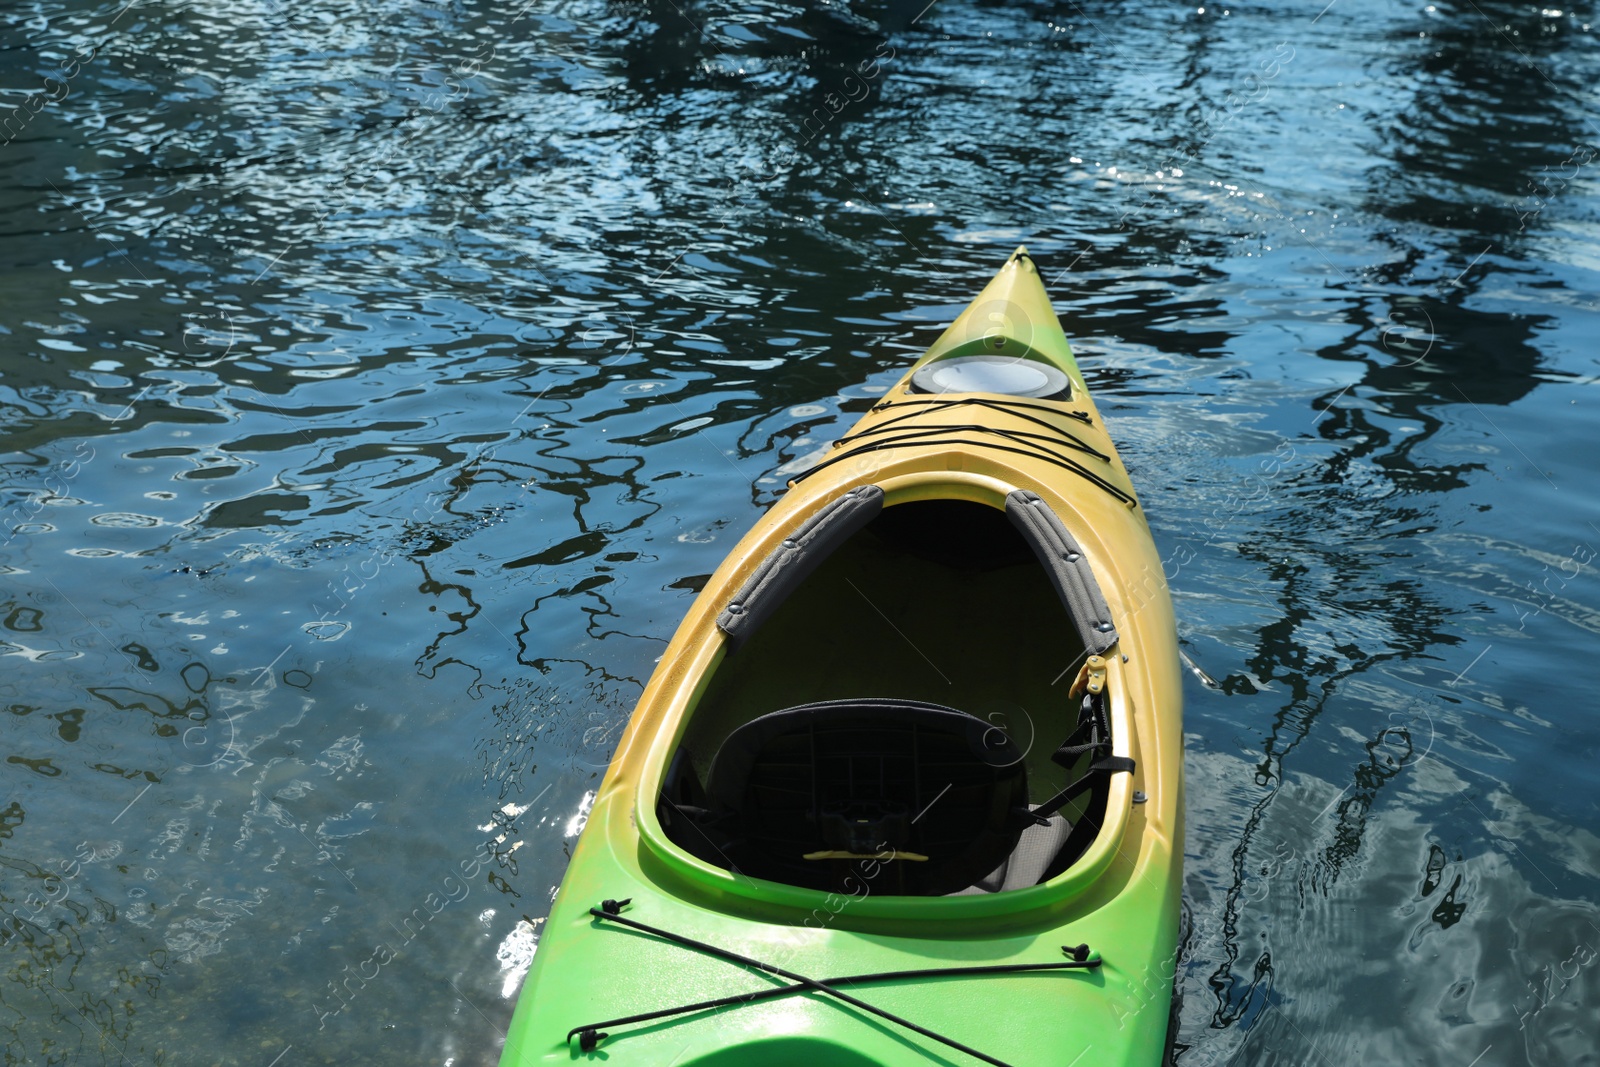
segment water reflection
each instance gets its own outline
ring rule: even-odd
[[[1328,510],[1277,510],[1266,539],[1240,538],[1239,550],[1279,594],[1280,615],[1258,629],[1254,652],[1222,688],[1238,695],[1283,688],[1287,701],[1264,732],[1253,776],[1260,791],[1226,862],[1225,896],[1209,912],[1211,942],[1189,948],[1191,958],[1221,954],[1208,976],[1211,1028],[1245,1028],[1251,1036],[1223,1046],[1253,1063],[1315,1049],[1337,1057],[1362,1054],[1359,1036],[1324,1030],[1322,1014],[1301,1004],[1289,1012],[1275,989],[1312,989],[1281,974],[1286,947],[1314,955],[1318,950],[1271,920],[1285,908],[1264,898],[1287,890],[1291,909],[1320,916],[1341,896],[1368,915],[1385,859],[1406,853],[1377,828],[1396,821],[1384,793],[1443,771],[1446,796],[1478,787],[1457,775],[1482,773],[1460,754],[1482,728],[1449,693],[1369,684],[1377,664],[1443,658],[1452,663],[1471,609],[1456,605],[1398,566],[1420,554],[1393,537],[1423,538],[1447,519],[1422,494],[1469,488],[1485,462],[1441,463],[1426,458],[1436,437],[1460,428],[1440,407],[1516,404],[1547,376],[1536,338],[1552,317],[1475,307],[1489,272],[1473,270],[1489,251],[1505,257],[1520,230],[1501,214],[1461,208],[1528,179],[1507,170],[1508,145],[1494,136],[1438,135],[1438,81],[1471,78],[1484,50],[1481,27],[1458,19],[1428,35],[1438,47],[1424,65],[1431,72],[1413,112],[1402,111],[1388,140],[1394,164],[1375,168],[1369,213],[1457,232],[1376,231],[1372,243],[1388,255],[1356,280],[1335,266],[1334,292],[1349,292],[1345,338],[1316,350],[1323,360],[1360,363],[1362,376],[1313,401],[1315,434],[1327,445],[1312,465],[1272,464],[1273,496],[1319,500]],[[1467,920],[1481,939],[1504,912],[1486,914],[1475,866],[1495,862],[1495,853],[1453,856],[1435,842],[1411,847],[1427,858],[1418,898],[1428,925],[1439,933]],[[1465,94],[1477,108],[1495,107],[1520,121],[1495,123],[1496,131],[1526,128],[1529,112],[1545,115],[1540,144],[1558,143],[1574,134],[1537,71],[1524,67],[1523,81]],[[1512,1045],[1492,999],[1471,995],[1481,976],[1461,978],[1447,996],[1446,1026],[1472,1026],[1484,1037],[1470,1050],[1457,1033],[1439,1040],[1474,1057],[1494,1043]],[[1546,1062],[1567,1024],[1546,1017],[1533,1031],[1528,1062]],[[1314,810],[1292,794],[1323,775],[1340,789]],[[1417,290],[1424,263],[1442,260],[1460,273]],[[1570,930],[1539,951],[1584,951]],[[1452,211],[1442,214],[1430,207],[1428,188],[1447,189]],[[1381,571],[1371,563],[1375,539],[1360,532],[1386,529]],[[1329,752],[1349,752],[1345,774],[1329,774]],[[1415,1029],[1433,1014],[1414,1004],[1402,1029]],[[1345,1004],[1375,1001],[1352,991],[1334,996]],[[1352,891],[1339,883],[1353,869],[1362,887]],[[1478,662],[1467,655],[1452,687]],[[1514,966],[1537,969],[1532,951]],[[1383,855],[1369,854],[1377,830]],[[1344,741],[1328,738],[1329,718]]]
[[[1577,475],[1583,425],[1549,398],[1580,366],[1582,263],[1591,13],[1479,4],[1400,12],[1352,3],[1286,12],[968,3],[591,2],[414,4],[32,1],[18,9],[14,88],[91,51],[68,87],[0,143],[8,291],[1,332],[1,704],[0,909],[9,1063],[272,1057],[359,1062],[376,1034],[404,1059],[489,1063],[582,814],[633,702],[694,591],[795,469],[868,406],[1016,242],[1039,255],[1167,551],[1190,650],[1223,686],[1191,693],[1190,938],[1184,961],[1183,1063],[1366,1058],[1584,1062],[1578,1006],[1592,1002],[1593,819],[1547,769],[1595,746],[1566,670],[1596,623]]]

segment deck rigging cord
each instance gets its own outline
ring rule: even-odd
[[[786,996],[810,990],[822,993],[858,1008],[997,1067],[1012,1067],[1007,1063],[840,991],[838,987],[919,978],[1098,968],[1103,961],[1085,944],[1061,947],[1067,961],[932,968],[837,977],[818,980],[674,932],[621,916],[620,912],[631,900],[607,900],[589,911],[597,919],[618,923],[729,961],[791,980],[794,984],[707,1000],[574,1027],[565,1035],[568,1042],[577,1035],[582,1052],[593,1051],[609,1035],[601,1029]]]
[[[980,396],[910,396],[879,403],[869,410],[878,411],[893,407],[912,405],[917,406],[951,407],[967,405],[983,407],[1036,421],[1036,417],[1020,414],[1029,410],[1071,418],[1087,426],[1093,426],[1093,421],[1087,412],[1060,408],[1060,402],[1027,403],[1023,398],[996,396],[988,397]]]
[[[1080,476],[1132,508],[1138,504],[1133,495],[1077,461],[1051,450],[1048,446],[1061,445],[1109,463],[1110,457],[1086,444],[1062,427],[1027,413],[1028,409],[1071,417],[1088,425],[1093,425],[1086,413],[983,397],[952,399],[932,397],[928,398],[905,398],[875,407],[874,411],[907,404],[932,405],[943,408],[965,405],[988,408],[1017,417],[1052,430],[1051,436],[1023,430],[1011,430],[980,424],[922,424],[888,432],[904,420],[916,417],[921,411],[907,412],[858,433],[839,438],[832,446],[835,451],[852,442],[863,442],[836,452],[790,479],[792,485],[834,464],[864,454],[898,446],[962,445],[1003,451],[1046,461]],[[977,434],[976,440],[959,436],[940,438],[937,434]],[[993,436],[1010,441],[1009,445],[984,438]]]
[[[911,396],[881,403],[872,408],[874,412],[899,407],[908,407],[942,409],[958,407],[978,407],[992,410],[1018,418],[1051,431],[1055,435],[1067,438],[1074,447],[1108,461],[1110,457],[1086,445],[1067,430],[1044,418],[1028,413],[1034,411],[1070,418],[1092,428],[1092,421],[1086,412],[1056,407],[1043,407],[1014,400],[983,397],[948,398],[944,397],[919,397]],[[908,411],[881,422],[867,432],[874,432],[882,428],[918,416],[922,411]]]
[[[822,461],[793,477],[789,484],[794,484],[836,463],[864,454],[897,446],[909,446],[960,445],[998,450],[1042,460],[1063,468],[1082,477],[1130,507],[1137,506],[1136,497],[1072,460],[1040,449],[1024,448],[1000,444],[990,440],[950,438],[926,440],[911,440],[909,435],[905,438],[892,438],[846,450]]]
[[[1077,451],[1107,462],[1108,457],[1070,436],[1053,436],[1030,431],[1004,429],[976,423],[922,423],[901,430],[893,436],[895,441],[942,432],[970,432],[991,433],[1022,444],[1031,444],[1038,442],[1045,446],[1064,444]],[[856,434],[845,436],[834,443],[836,447],[888,432],[891,423],[883,423]]]

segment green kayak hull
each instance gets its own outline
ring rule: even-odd
[[[652,677],[606,774],[546,922],[503,1049],[502,1067],[591,1062],[648,1067],[999,1064],[1015,1067],[1160,1065],[1168,1045],[1180,908],[1182,818],[1181,679],[1171,604],[1149,529],[1030,257],[1020,249],[961,317],[814,472],[802,478],[736,546],[699,595]],[[928,896],[897,893],[899,871],[918,856],[851,854],[852,874],[832,892],[748,876],[680,845],[656,803],[676,750],[717,707],[750,706],[756,712],[845,694],[894,695],[980,710],[997,694],[1028,717],[1028,772],[1049,792],[1050,753],[1068,732],[1066,689],[1087,683],[1102,689],[1115,750],[1095,806],[1071,809],[1088,830],[1069,866],[1036,884],[997,892]],[[805,539],[806,524],[846,493],[880,490],[885,508],[944,499],[1005,509],[1022,496],[1049,510],[1073,539],[1109,607],[1115,643],[1087,666],[1087,646],[1045,623],[1062,612],[1042,575],[1025,567],[980,574],[918,559],[887,567],[867,549],[806,579],[756,637],[733,649],[726,614],[772,554]],[[1063,392],[1035,401],[968,393],[931,401],[910,379],[931,362],[977,354],[1013,358],[1024,368],[1055,367]],[[725,1003],[634,1022],[630,1018],[709,1001]]]

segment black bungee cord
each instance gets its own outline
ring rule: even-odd
[[[598,919],[618,923],[702,952],[790,980],[793,984],[724,997],[574,1027],[565,1035],[568,1042],[577,1035],[581,1050],[589,1052],[608,1036],[601,1028],[621,1026],[738,1004],[746,1004],[812,990],[823,993],[997,1067],[1012,1067],[1007,1063],[840,991],[837,987],[907,979],[1099,968],[1101,961],[1086,944],[1061,947],[1068,961],[931,968],[846,976],[817,980],[696,939],[621,916],[620,912],[631,900],[607,900],[589,912]]]
[[[902,438],[890,438],[851,448],[825,459],[793,477],[790,484],[797,483],[836,463],[864,454],[898,446],[917,447],[960,445],[992,449],[1021,455],[1051,463],[1080,476],[1132,508],[1137,500],[1128,492],[1069,458],[1034,448],[1022,448],[990,441],[953,438],[925,440],[914,440],[908,435]]]

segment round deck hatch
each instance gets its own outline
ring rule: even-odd
[[[1066,392],[1071,384],[1068,375],[1056,368],[1044,363],[1012,356],[973,355],[934,361],[916,372],[912,378],[912,386],[917,392],[942,393],[986,392],[1029,398],[1045,398]]]

